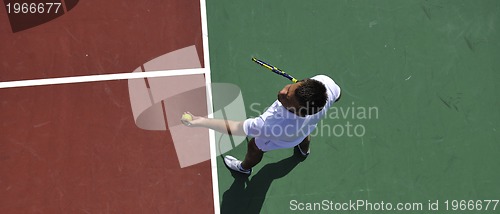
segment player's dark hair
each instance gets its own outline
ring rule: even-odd
[[[316,80],[307,78],[300,81],[301,85],[296,88],[295,92],[295,96],[300,106],[299,113],[302,115],[311,115],[316,113],[322,110],[326,103],[328,98],[327,90],[324,84]]]

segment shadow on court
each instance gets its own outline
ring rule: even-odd
[[[267,164],[261,169],[249,180],[249,177],[240,173],[231,171],[234,181],[228,190],[224,192],[220,208],[222,213],[260,213],[263,204],[268,190],[274,180],[285,176],[301,162],[306,159],[298,155],[298,150],[295,148],[292,156],[275,163]]]

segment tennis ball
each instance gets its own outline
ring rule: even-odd
[[[186,113],[182,115],[182,119],[187,121],[191,121],[193,119],[191,115]]]
[[[191,115],[186,113],[184,114],[183,114],[181,118],[181,122],[185,125],[190,125],[189,121],[192,121],[193,119]]]

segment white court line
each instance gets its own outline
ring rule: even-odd
[[[210,61],[209,53],[208,30],[207,21],[206,0],[200,0],[201,20],[203,47],[204,59],[204,63],[205,67],[208,71],[205,75],[206,82],[207,88],[207,95],[208,117],[213,119],[213,102],[212,95]],[[215,140],[215,134],[214,130],[210,129],[209,130],[210,153],[211,161],[212,181],[214,205],[214,213],[220,213],[219,194],[218,178],[217,161],[217,156]]]
[[[24,80],[16,81],[0,82],[0,88],[6,88],[21,87],[30,86],[53,85],[58,84],[77,83],[90,82],[103,81],[114,80],[131,79],[153,77],[161,77],[174,76],[187,75],[202,74],[207,75],[210,71],[206,68],[198,68],[194,69],[190,69],[168,70],[157,71],[139,72],[131,73],[109,74],[98,75],[80,76],[69,77],[53,78],[42,79]]]

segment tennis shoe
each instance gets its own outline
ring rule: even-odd
[[[224,161],[227,167],[232,170],[235,171],[245,174],[250,175],[252,171],[252,169],[244,170],[241,166],[242,161],[240,161],[234,157],[228,155],[224,157]]]

